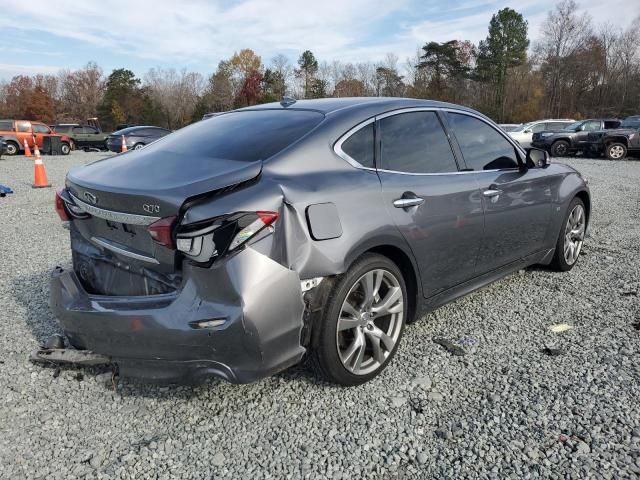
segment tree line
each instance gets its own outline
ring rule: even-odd
[[[586,13],[581,13],[574,0],[561,0],[547,15],[539,38],[533,42],[529,38],[528,23],[522,14],[508,7],[492,15],[486,39],[476,44],[460,38],[444,42],[427,41],[413,57],[401,62],[397,55],[388,52],[383,61],[350,63],[319,61],[311,50],[303,51],[295,63],[280,54],[265,63],[257,53],[246,47],[220,63],[208,78],[199,73],[173,69],[153,68],[139,78],[128,68],[115,69],[107,76],[97,64],[89,63],[80,70],[62,70],[56,75],[17,76],[0,84],[0,117],[33,119],[48,122],[81,122],[96,116],[107,131],[122,123],[151,124],[175,129],[200,119],[203,114],[279,100],[286,95],[301,98],[364,96],[403,96],[447,101],[472,107],[500,122],[522,122],[545,117],[565,117],[578,118],[640,114],[640,15],[625,30],[611,24],[598,24]]]

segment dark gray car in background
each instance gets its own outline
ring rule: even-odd
[[[122,140],[124,136],[128,151],[140,149],[149,144],[171,133],[171,130],[165,129],[160,127],[148,126],[134,126],[113,132],[106,138],[106,144],[108,149],[113,152],[122,152]]]
[[[51,280],[51,304],[72,346],[106,355],[119,365],[121,374],[153,380],[184,380],[215,376],[234,382],[249,382],[290,367],[306,357],[323,378],[346,385],[361,384],[376,375],[389,363],[399,344],[405,325],[426,312],[528,265],[543,264],[564,271],[572,269],[579,257],[590,212],[589,190],[579,173],[564,164],[549,164],[547,152],[533,149],[526,152],[491,120],[467,108],[439,102],[392,98],[353,98],[312,100],[256,106],[218,115],[185,128],[139,151],[133,151],[71,170],[56,200],[59,215],[70,223],[73,269],[56,269]]]

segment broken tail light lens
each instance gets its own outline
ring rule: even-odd
[[[190,227],[188,231],[178,232],[176,240],[177,249],[190,259],[197,263],[208,263],[216,258],[239,248],[255,237],[266,228],[272,226],[279,216],[278,212],[259,211],[255,212],[243,212],[213,219]]]
[[[176,247],[173,237],[173,229],[177,216],[172,216],[170,217],[164,217],[148,226],[147,229],[150,235],[155,242],[167,248],[174,250]]]

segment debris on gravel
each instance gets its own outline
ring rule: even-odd
[[[28,362],[29,353],[60,330],[48,307],[48,277],[55,266],[70,263],[69,238],[54,210],[54,190],[62,186],[67,169],[109,155],[74,151],[67,157],[43,157],[52,189],[32,189],[33,163],[20,156],[0,159],[0,181],[15,191],[0,200],[2,224],[0,291],[0,457],[1,478],[198,479],[273,478],[312,479],[507,478],[626,479],[640,476],[640,303],[636,294],[640,286],[640,162],[553,158],[576,167],[589,179],[593,197],[592,216],[582,258],[570,273],[555,273],[541,267],[529,268],[430,313],[406,329],[397,355],[380,376],[360,387],[344,388],[320,382],[301,366],[251,385],[232,385],[216,380],[197,386],[156,386],[118,380],[103,368],[44,367]],[[468,352],[464,357],[451,356],[431,340],[435,336],[450,340]],[[562,323],[575,326],[570,332],[555,335],[547,326]],[[561,358],[544,357],[539,351],[547,346],[565,351]]]
[[[466,355],[466,351],[462,347],[447,339],[438,337],[434,337],[433,342],[440,345],[447,351],[453,355],[457,356],[461,356]]]

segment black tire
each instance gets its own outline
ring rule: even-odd
[[[137,150],[141,149],[146,145],[143,143],[137,143],[133,146],[132,150]]]
[[[359,258],[350,268],[347,272],[337,277],[332,289],[327,297],[327,302],[323,310],[322,318],[313,337],[314,338],[309,359],[311,366],[316,373],[325,380],[346,386],[360,385],[370,380],[376,376],[389,364],[396,352],[400,343],[406,322],[408,307],[408,299],[406,286],[402,273],[396,264],[386,257],[378,254],[368,253]],[[369,373],[356,374],[348,370],[342,362],[338,348],[338,319],[342,312],[343,304],[348,294],[365,274],[376,270],[383,270],[391,274],[397,281],[402,293],[403,310],[393,328],[398,338],[391,349],[386,351],[384,361]],[[385,316],[381,316],[379,320],[384,320]],[[366,327],[355,327],[361,329]]]
[[[565,272],[571,270],[578,262],[582,245],[580,245],[576,259],[572,262],[568,262],[565,255],[566,231],[570,216],[576,207],[576,206],[580,206],[582,209],[584,217],[584,226],[586,230],[586,210],[583,201],[576,196],[571,202],[564,217],[557,241],[554,256],[550,265],[551,268],[557,271]]]
[[[627,147],[623,143],[615,142],[606,145],[605,149],[605,153],[606,157],[610,160],[623,160],[627,155]]]
[[[564,140],[558,140],[552,144],[550,152],[552,157],[558,157],[569,156],[570,146],[568,142]]]
[[[71,151],[71,148],[69,144],[65,142],[64,141],[61,145],[61,151],[62,155],[69,155]]]
[[[13,156],[19,153],[20,149],[17,143],[10,141],[8,141],[6,147],[6,154],[9,156]]]

